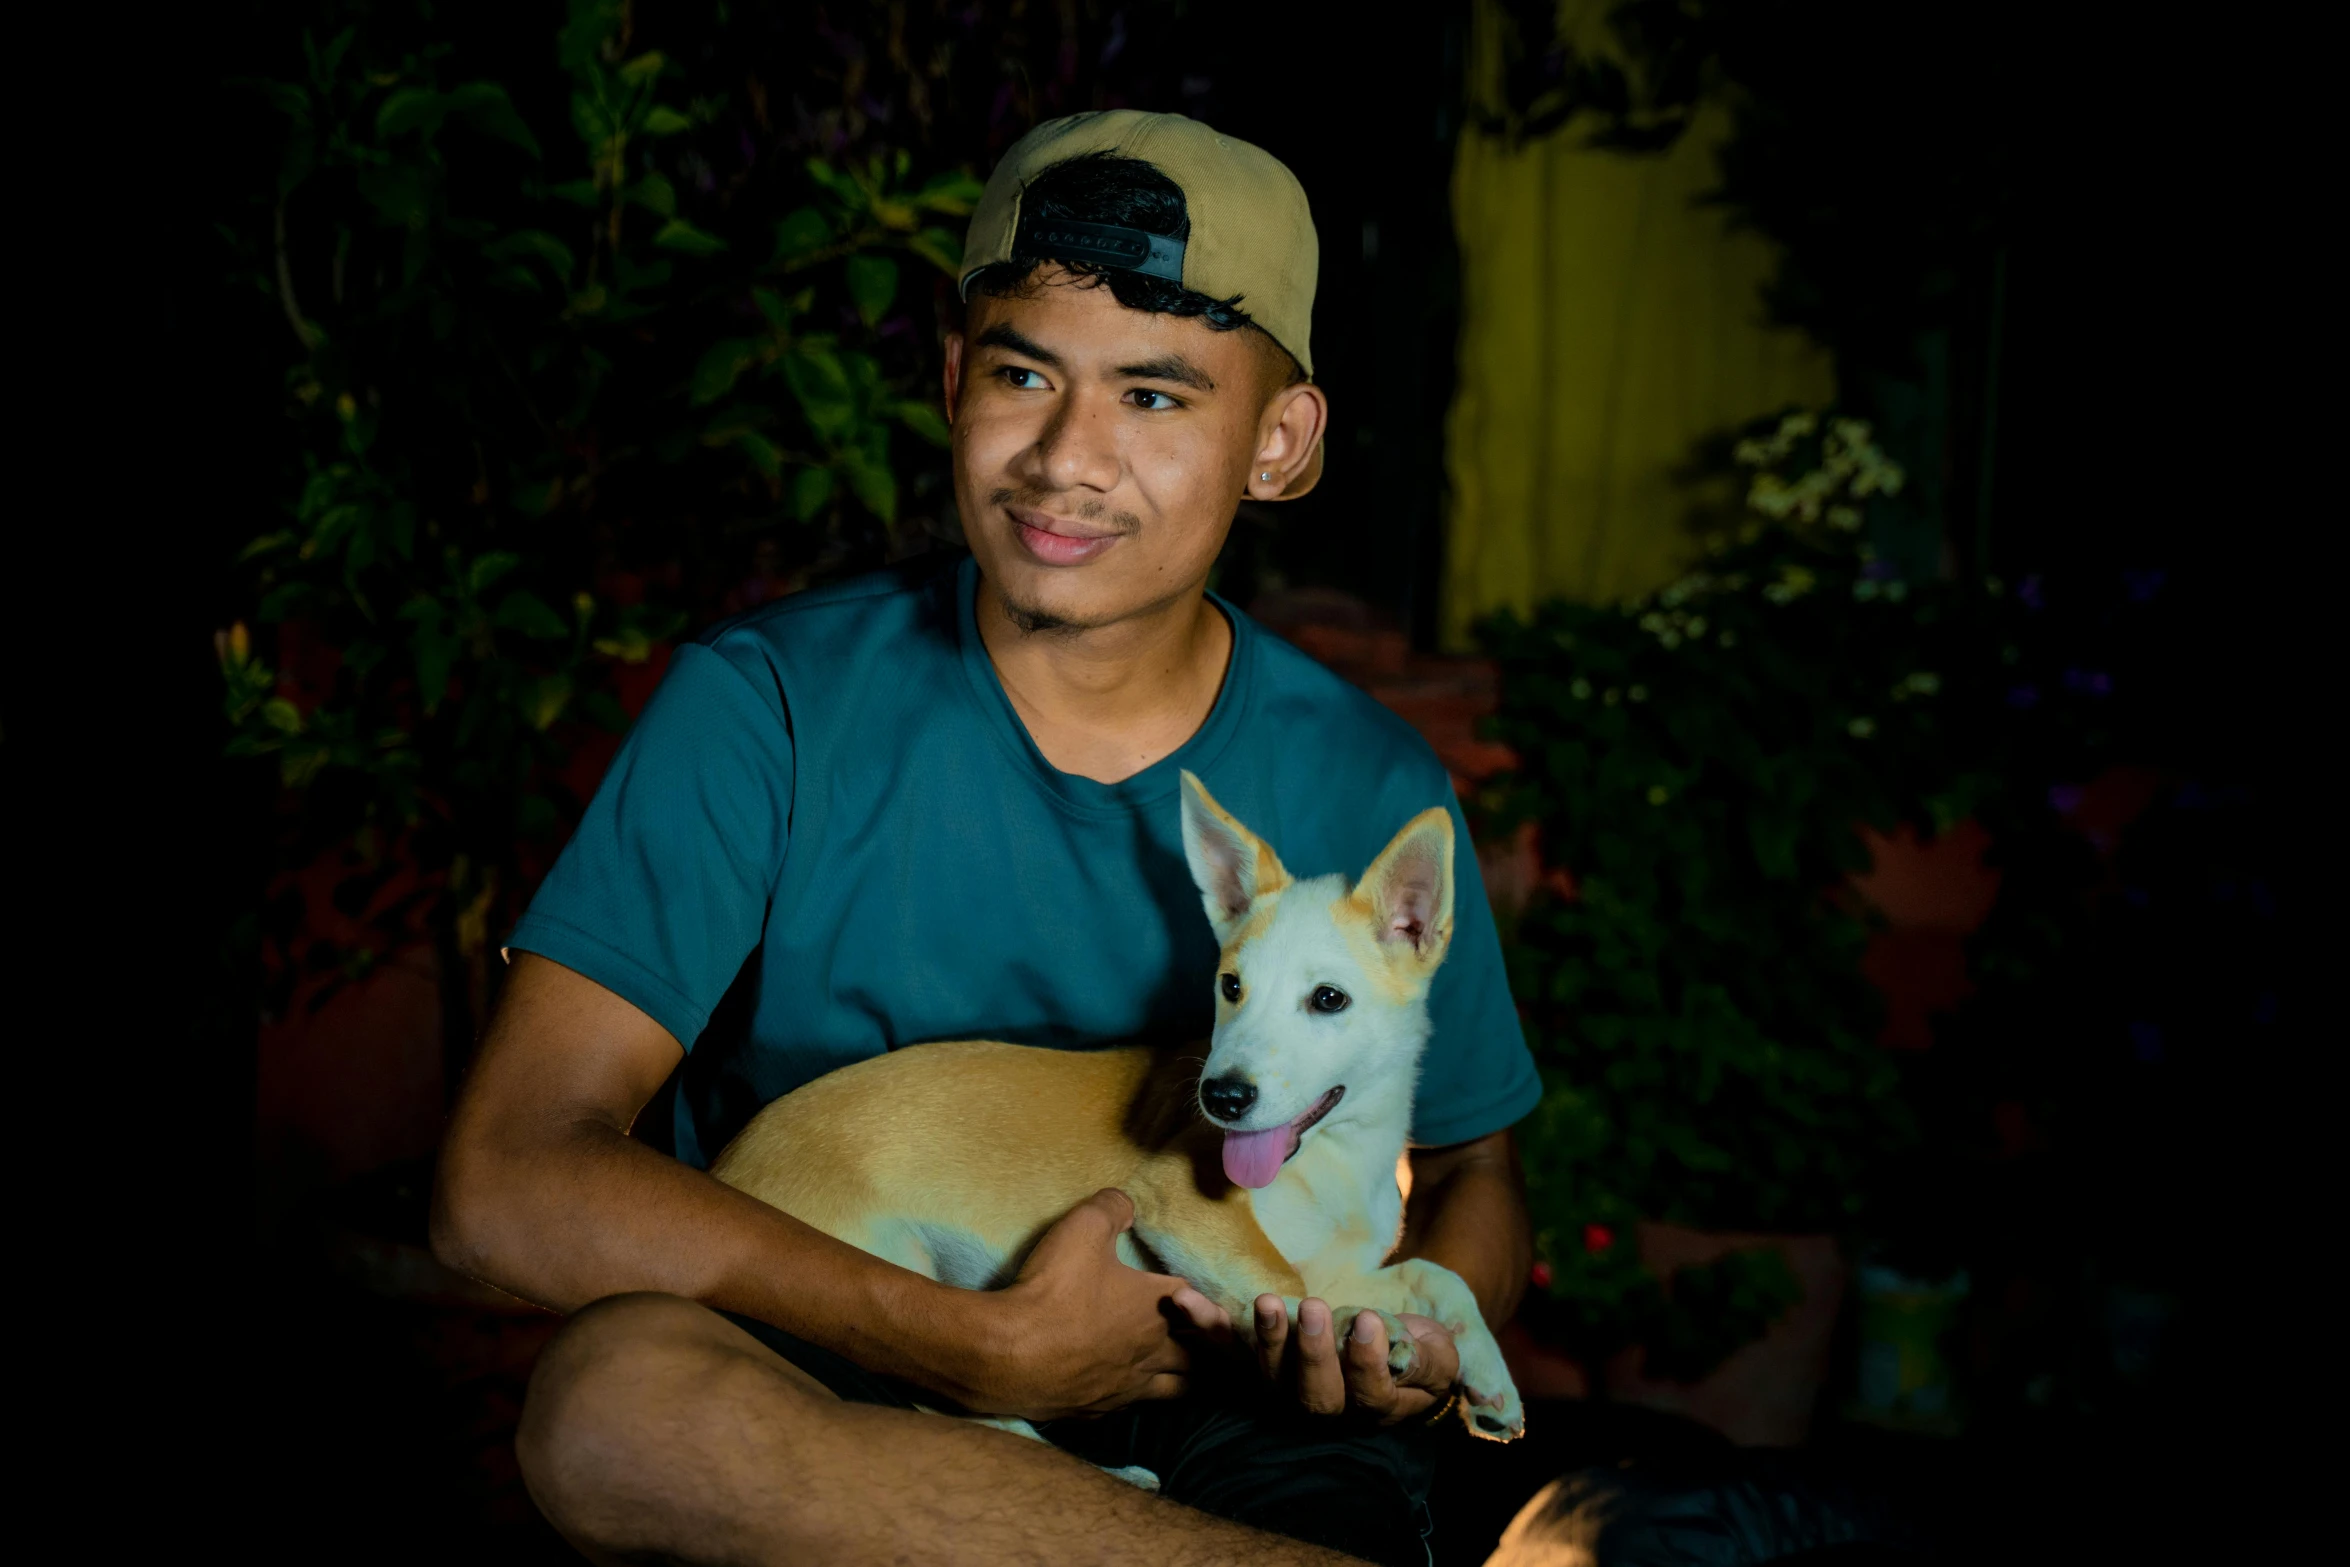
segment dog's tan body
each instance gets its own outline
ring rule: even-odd
[[[1394,1318],[1408,1312],[1441,1321],[1457,1337],[1471,1429],[1507,1438],[1523,1429],[1520,1400],[1470,1290],[1450,1269],[1418,1259],[1386,1262],[1400,1235],[1403,1205],[1396,1181],[1425,1026],[1424,992],[1450,934],[1450,817],[1436,809],[1410,823],[1353,890],[1334,876],[1300,884],[1186,775],[1185,840],[1224,949],[1224,995],[1213,1047],[1182,1052],[1129,1047],[1078,1053],[975,1040],[918,1046],[842,1068],[767,1106],[719,1157],[714,1176],[858,1248],[954,1286],[987,1289],[1008,1281],[1044,1230],[1095,1191],[1118,1187],[1135,1203],[1134,1245],[1120,1239],[1125,1260],[1183,1276],[1250,1334],[1258,1295],[1328,1299],[1342,1333],[1357,1310],[1383,1315],[1397,1366],[1408,1365],[1412,1341]],[[1201,1078],[1242,1071],[1269,1105],[1267,1129],[1203,1120]],[[1292,1151],[1254,1191],[1230,1178],[1221,1146],[1228,1135],[1263,1138],[1284,1131]],[[1344,979],[1352,1035],[1290,998],[1325,990]]]

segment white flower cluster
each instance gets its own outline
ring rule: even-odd
[[[1775,520],[1815,524],[1823,520],[1842,531],[1855,531],[1862,525],[1862,510],[1854,503],[1875,494],[1896,495],[1906,481],[1904,470],[1874,445],[1872,428],[1865,420],[1832,418],[1821,441],[1821,464],[1792,480],[1779,471],[1799,442],[1819,433],[1820,415],[1803,410],[1786,416],[1772,435],[1740,441],[1732,453],[1739,465],[1756,470],[1746,498],[1750,508]]]

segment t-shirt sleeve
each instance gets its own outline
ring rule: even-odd
[[[1541,1096],[1541,1085],[1508,984],[1497,930],[1468,828],[1445,774],[1438,772],[1456,832],[1454,930],[1450,951],[1431,986],[1429,1008],[1432,1030],[1422,1061],[1411,1139],[1420,1146],[1441,1147],[1473,1140],[1514,1124],[1534,1108]]]
[[[646,1012],[689,1049],[762,935],[772,892],[787,844],[794,780],[794,748],[780,690],[762,687],[720,652],[691,643],[678,650],[664,679],[617,754],[574,834],[506,944],[549,958],[594,980]]]

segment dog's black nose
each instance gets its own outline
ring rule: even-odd
[[[1256,1086],[1236,1075],[1203,1082],[1200,1092],[1203,1103],[1212,1115],[1227,1120],[1243,1117],[1259,1097]]]

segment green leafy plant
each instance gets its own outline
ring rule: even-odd
[[[1857,829],[1964,818],[1990,781],[1974,726],[1996,672],[1993,595],[1944,584],[1906,584],[1867,545],[1867,509],[1904,483],[1860,422],[1798,412],[1737,446],[1748,480],[1744,523],[1715,542],[1703,566],[1648,600],[1621,607],[1549,605],[1528,624],[1504,615],[1482,629],[1503,681],[1495,732],[1522,760],[1483,801],[1498,826],[1535,822],[1544,859],[1570,873],[1573,896],[1537,896],[1507,931],[1514,981],[1547,1090],[1524,1136],[1540,1243],[1561,1324],[1598,1348],[1638,1337],[1676,1374],[1695,1375],[1756,1332],[1794,1298],[1795,1283],[1774,1253],[1741,1253],[1659,1289],[1625,1244],[1592,1245],[1648,1218],[1709,1229],[1788,1233],[1846,1230],[1862,1217],[1873,1180],[1915,1135],[1896,1062],[1874,1043],[1881,1006],[1859,967],[1869,919],[1845,889],[1868,859]]]
[[[279,119],[279,164],[253,226],[229,234],[291,331],[286,410],[294,436],[284,516],[244,547],[259,638],[241,621],[218,639],[233,753],[273,759],[289,800],[290,861],[341,854],[340,903],[374,932],[355,948],[314,950],[312,968],[352,976],[395,948],[429,934],[479,1012],[484,948],[579,805],[562,779],[570,759],[627,721],[615,677],[652,662],[687,623],[680,573],[748,535],[768,541],[781,585],[881,562],[921,546],[926,521],[907,517],[907,485],[940,489],[945,422],[920,387],[926,360],[884,342],[929,344],[906,317],[960,260],[954,228],[980,190],[966,168],[917,173],[904,149],[804,161],[798,206],[731,204],[711,169],[724,99],[696,95],[677,61],[634,43],[630,9],[614,0],[575,0],[544,57],[559,73],[509,86],[469,75],[460,49],[417,36],[431,16],[371,11],[305,46],[300,77],[252,84]]]

